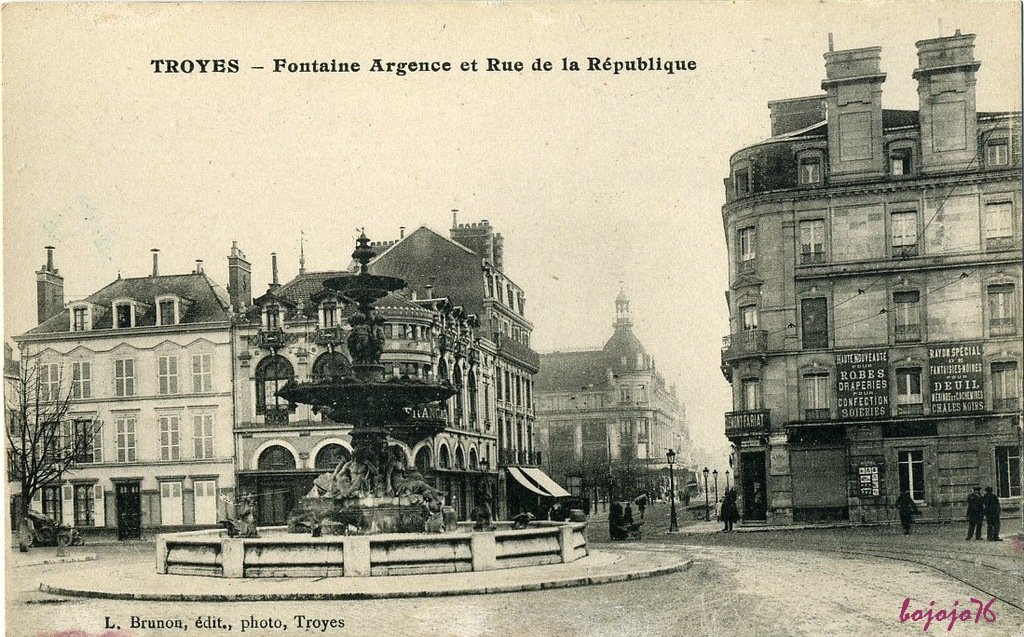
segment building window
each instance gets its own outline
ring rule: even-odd
[[[811,349],[826,348],[828,344],[828,330],[827,299],[823,297],[801,299],[802,349]]]
[[[896,394],[897,415],[923,415],[923,402],[921,388],[921,368],[901,368],[896,370]]]
[[[58,486],[47,486],[41,488],[41,499],[42,513],[54,520],[58,521],[62,520],[62,507],[61,488]]]
[[[134,359],[118,359],[114,361],[115,373],[115,397],[129,397],[135,395],[135,386],[134,363]]]
[[[183,522],[183,509],[182,486],[181,482],[160,482],[160,502],[161,526],[180,526]]]
[[[899,489],[901,493],[908,492],[914,501],[925,501],[925,484],[923,450],[904,450],[898,452]]]
[[[800,246],[801,264],[819,264],[825,262],[824,239],[824,220],[816,220],[800,221]]]
[[[102,456],[101,439],[98,432],[98,425],[88,420],[76,420],[71,423],[73,440],[73,454],[76,463],[94,463],[102,462]]]
[[[178,393],[178,379],[177,356],[162,356],[158,358],[158,390],[160,395],[172,395]]]
[[[91,362],[74,362],[72,365],[72,397],[75,399],[84,399],[91,398]]]
[[[994,362],[991,367],[993,406],[993,410],[1000,411],[1016,411],[1019,407],[1017,362]]]
[[[986,224],[986,246],[991,249],[1003,249],[1012,247],[1012,202],[995,202],[986,204],[985,208]]]
[[[213,438],[213,414],[198,414],[193,416],[193,425],[194,457],[197,459],[208,459],[214,457]]]
[[[735,186],[735,195],[743,195],[749,193],[751,189],[750,186],[750,179],[749,172],[746,168],[740,170],[736,170],[734,174]]]
[[[60,392],[60,366],[57,364],[43,364],[38,366],[39,382],[39,400],[44,403],[52,401],[58,401],[61,399]]]
[[[748,227],[738,230],[738,238],[740,258],[741,264],[752,264],[756,257],[756,235],[754,227]]]
[[[1021,494],[1021,452],[1019,447],[1013,446],[995,448],[996,472],[996,482],[997,496],[1001,498],[1019,498]]]
[[[74,485],[74,504],[75,526],[94,526],[94,508],[93,485],[89,484],[85,485]]]
[[[752,331],[758,329],[758,314],[756,305],[747,305],[740,308],[741,312],[742,329],[745,331]]]
[[[822,183],[821,158],[815,155],[814,157],[804,157],[800,159],[799,166],[799,183],[802,185],[812,185]]]
[[[158,325],[164,326],[177,324],[178,320],[177,319],[176,302],[172,299],[165,300],[161,300],[158,304]]]
[[[124,417],[115,419],[115,438],[118,462],[136,462],[136,442],[135,427],[136,423],[135,418]]]
[[[192,389],[193,393],[204,393],[212,391],[212,355],[208,354],[192,355]]]
[[[830,376],[826,373],[811,373],[803,375],[803,395],[806,420],[829,420],[831,410],[830,397]]]
[[[742,382],[742,406],[743,410],[757,410],[761,409],[761,400],[760,379],[744,379]]]
[[[912,150],[909,148],[898,148],[890,150],[890,175],[896,177],[912,175]]]
[[[989,285],[988,290],[989,312],[989,328],[991,336],[1003,336],[1016,334],[1015,321],[1014,284],[1001,284],[999,285]]]
[[[631,387],[620,387],[620,402],[627,403],[632,402]]]
[[[294,378],[294,371],[289,361],[280,355],[275,355],[263,359],[258,365],[255,373],[256,391],[256,414],[265,414],[269,409],[278,410],[288,408],[288,403],[277,396],[277,392],[289,381]]]
[[[906,291],[893,293],[894,315],[895,342],[915,342],[921,340],[920,295],[918,291]]]
[[[90,329],[89,314],[88,308],[84,307],[77,307],[72,310],[72,331],[85,331]]]
[[[333,302],[324,302],[322,305],[322,322],[321,324],[323,328],[331,328],[336,326],[337,320],[336,322],[337,303]]]
[[[275,305],[269,305],[264,309],[265,317],[264,321],[266,329],[271,330],[278,329],[280,325],[279,306]]]
[[[129,328],[134,326],[134,309],[131,303],[120,303],[115,304],[114,319],[114,326],[117,328]]]
[[[902,257],[917,256],[918,250],[917,212],[912,211],[904,211],[902,212],[894,212],[891,216],[892,242],[892,252],[894,257]]]
[[[292,470],[296,469],[296,463],[294,455],[285,447],[278,445],[273,445],[264,450],[260,455],[257,462],[258,471],[267,471]]]
[[[1009,165],[1009,147],[1008,140],[1004,139],[997,139],[989,142],[986,147],[986,165],[990,167],[1000,167]]]
[[[159,421],[161,460],[167,461],[180,459],[180,441],[179,420],[179,416],[160,416]]]

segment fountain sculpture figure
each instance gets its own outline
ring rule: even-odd
[[[353,256],[359,267],[357,275],[331,278],[323,282],[326,288],[336,291],[356,309],[347,322],[351,327],[347,342],[353,365],[347,375],[286,384],[277,394],[290,402],[309,404],[335,421],[351,423],[352,458],[316,478],[313,488],[289,516],[289,531],[309,531],[315,535],[399,532],[423,532],[429,528],[437,528],[443,500],[442,493],[426,483],[421,475],[407,467],[404,454],[398,447],[389,445],[389,437],[411,446],[446,428],[444,417],[426,417],[413,413],[416,408],[445,401],[455,393],[447,381],[438,382],[401,377],[384,380],[380,357],[384,347],[383,319],[374,312],[374,303],[388,294],[406,287],[405,281],[399,278],[369,274],[368,263],[376,255],[364,233],[360,235]]]

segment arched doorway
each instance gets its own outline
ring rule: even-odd
[[[316,359],[313,365],[312,372],[312,376],[313,380],[324,380],[346,376],[350,372],[351,365],[347,358],[339,352],[325,352]]]
[[[317,453],[315,460],[315,468],[324,471],[332,471],[341,463],[346,462],[350,459],[350,455],[346,449],[340,444],[331,443],[323,446]]]
[[[280,445],[273,445],[263,450],[258,459],[257,466],[260,471],[293,470],[296,468],[295,458],[288,449]]]

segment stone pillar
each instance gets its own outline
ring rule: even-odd
[[[472,567],[473,571],[482,571],[493,570],[497,568],[497,549],[495,536],[495,532],[474,532],[470,538],[470,544],[472,559]]]
[[[167,574],[167,562],[168,552],[166,543],[166,539],[162,535],[158,535],[156,539],[156,572],[160,574]]]
[[[241,539],[233,538],[224,538],[221,543],[221,552],[223,577],[240,578],[244,577],[244,558],[245,548],[244,543]]]
[[[573,525],[566,525],[559,527],[559,538],[561,559],[562,563],[567,563],[573,561],[574,549],[573,545],[574,529]]]
[[[353,536],[345,538],[343,545],[344,576],[367,577],[371,575],[371,553],[369,537],[363,536]]]

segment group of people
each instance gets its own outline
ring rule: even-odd
[[[643,523],[642,518],[640,522],[634,521],[632,505],[628,500],[624,507],[620,502],[614,501],[611,505],[609,512],[609,532],[611,540],[622,540],[640,537],[640,529]],[[644,502],[644,509],[646,506],[646,499]]]
[[[981,494],[981,487],[975,485],[972,492],[968,497],[966,517],[968,522],[968,531],[966,540],[981,540],[981,532],[982,522],[986,523],[986,540],[991,541],[999,541],[1001,507],[998,496],[994,494],[992,487],[986,487],[984,495]],[[914,516],[919,515],[920,511],[909,492],[905,491],[897,499],[895,505],[898,511],[901,525],[903,529],[904,535],[909,535]]]

